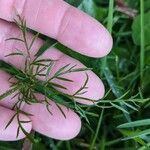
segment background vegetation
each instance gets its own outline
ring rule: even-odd
[[[99,103],[99,107],[89,107],[87,111],[91,113],[88,117],[90,124],[83,119],[82,122],[83,123],[81,132],[75,139],[68,141],[58,141],[43,136],[36,133],[35,137],[39,139],[39,144],[33,144],[33,150],[106,150],[150,150],[150,95],[149,91],[150,87],[150,76],[149,78],[150,70],[150,0],[124,0],[126,1],[118,0],[66,0],[71,4],[92,16],[105,25],[112,34],[114,41],[113,51],[106,58],[100,59],[95,59],[86,57],[72,51],[60,44],[56,44],[57,47],[65,53],[79,60],[88,67],[93,68],[93,71],[104,81],[107,93],[104,99]],[[0,142],[0,150],[21,150],[24,140],[17,142]]]

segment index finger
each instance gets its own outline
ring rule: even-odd
[[[80,53],[86,55],[94,57],[102,57],[108,54],[112,47],[112,40],[111,36],[108,31],[104,27],[104,26],[97,21],[91,17],[61,0],[38,0],[40,1],[34,0],[0,0],[0,18],[5,20],[12,21],[16,14],[16,12],[21,16],[25,17],[28,27],[36,31],[56,39],[63,44]]]

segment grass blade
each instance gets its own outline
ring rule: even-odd
[[[129,114],[129,112],[122,107],[111,102],[110,104],[114,107],[118,109],[127,114]]]
[[[144,0],[140,0],[140,10],[141,14],[140,17],[141,15],[140,20],[141,34],[141,44],[140,59],[140,72],[141,82],[143,78],[144,63],[144,42],[145,44],[144,39]]]
[[[149,135],[150,133],[150,129],[146,129],[146,130],[141,131],[133,134],[130,136],[123,139],[123,140],[127,140],[137,138],[145,135]]]
[[[104,109],[102,109],[100,117],[98,123],[97,127],[96,132],[92,141],[90,148],[90,150],[93,150],[96,140],[97,139],[100,128],[101,125],[104,112]]]
[[[127,128],[136,127],[143,126],[150,125],[150,119],[142,119],[144,120],[131,121],[133,122],[126,123],[118,126],[118,128]]]

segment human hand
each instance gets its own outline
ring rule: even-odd
[[[61,0],[46,0],[42,1],[30,0],[0,0],[0,18],[11,22],[15,17],[16,13],[23,17],[24,15],[28,27],[32,29],[55,39],[67,46],[82,54],[93,57],[102,57],[108,54],[112,46],[112,38],[105,28],[95,20],[84,13],[73,7]],[[79,132],[81,127],[81,123],[80,119],[76,113],[69,109],[69,111],[65,106],[61,106],[67,118],[64,118],[62,114],[54,102],[50,101],[51,105],[50,109],[53,115],[50,115],[43,105],[45,104],[34,104],[30,105],[26,104],[21,108],[24,111],[34,115],[30,117],[21,114],[20,116],[21,120],[29,120],[33,121],[23,125],[24,129],[29,133],[32,129],[40,133],[55,139],[66,140],[75,137]],[[22,58],[18,56],[10,57],[4,57],[17,49],[15,48],[24,50],[23,44],[16,41],[10,41],[6,42],[5,40],[11,37],[20,37],[20,32],[15,24],[0,20],[0,45],[1,49],[0,54],[1,59],[16,66],[17,68],[22,69],[24,64]],[[11,110],[12,107],[17,100],[16,98],[11,99],[12,96],[8,96],[5,100],[0,101],[0,112],[1,116],[0,121],[0,140],[8,141],[18,140],[23,138],[26,136],[20,130],[19,136],[16,138],[18,123],[16,117],[9,127],[5,129],[6,125],[16,111]],[[59,60],[54,65],[51,73],[53,74],[62,67],[68,64],[75,65],[78,67],[85,67],[80,62],[62,53],[56,49],[50,47],[41,57],[45,59],[50,58]],[[87,71],[89,78],[87,85],[88,87],[87,92],[82,96],[95,100],[100,100],[104,95],[104,87],[102,81],[91,71]],[[66,78],[73,80],[73,84],[55,79],[54,82],[62,85],[68,89],[60,91],[70,94],[74,93],[84,84],[86,77],[84,72],[77,72],[65,75]],[[11,76],[0,70],[0,81],[1,85],[0,94],[1,94],[7,91],[12,84],[8,81]],[[44,42],[40,39],[37,39],[32,49],[32,58],[34,55]],[[79,99],[74,99],[83,104],[91,104],[90,102]],[[31,40],[32,35],[28,32],[27,38]],[[42,99],[43,95],[37,94],[38,99]]]

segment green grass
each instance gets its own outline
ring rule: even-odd
[[[95,134],[90,147],[90,150],[94,149],[95,143],[99,133],[101,124],[102,122],[103,115],[104,113],[104,109],[102,109],[99,119],[96,130]]]
[[[144,54],[145,56],[144,51],[145,51],[144,44],[145,46],[144,41],[144,0],[140,0],[140,11],[141,15],[140,20],[141,34],[141,46],[140,61],[140,68],[141,82],[143,78],[144,63]]]
[[[116,4],[114,0],[84,0],[84,4],[81,0],[76,1],[72,0],[68,1],[75,6],[81,5],[79,8],[94,17],[99,21],[103,23],[112,34],[114,40],[114,44],[112,52],[107,57],[100,59],[89,58],[72,51],[60,44],[54,42],[57,41],[49,41],[46,43],[48,47],[52,45],[60,49],[65,53],[79,60],[88,67],[93,69],[93,70],[104,82],[106,89],[106,94],[103,100],[99,102],[97,107],[88,107],[88,114],[89,124],[83,118],[82,123],[82,129],[79,135],[71,141],[59,141],[48,138],[36,133],[35,138],[39,139],[39,143],[33,145],[33,150],[150,150],[150,95],[149,91],[150,87],[150,45],[146,44],[150,39],[146,35],[148,31],[150,34],[150,29],[145,31],[145,29],[148,24],[148,19],[144,20],[145,16],[150,10],[150,5],[149,0],[131,0],[124,0],[129,7],[137,10],[137,17],[131,18],[121,13],[116,10]],[[11,149],[21,150],[23,140],[18,142],[0,142],[0,149],[10,150]],[[137,31],[140,26],[140,32],[134,32]],[[139,17],[139,21],[135,21]],[[135,39],[139,37],[139,43],[137,39]]]

